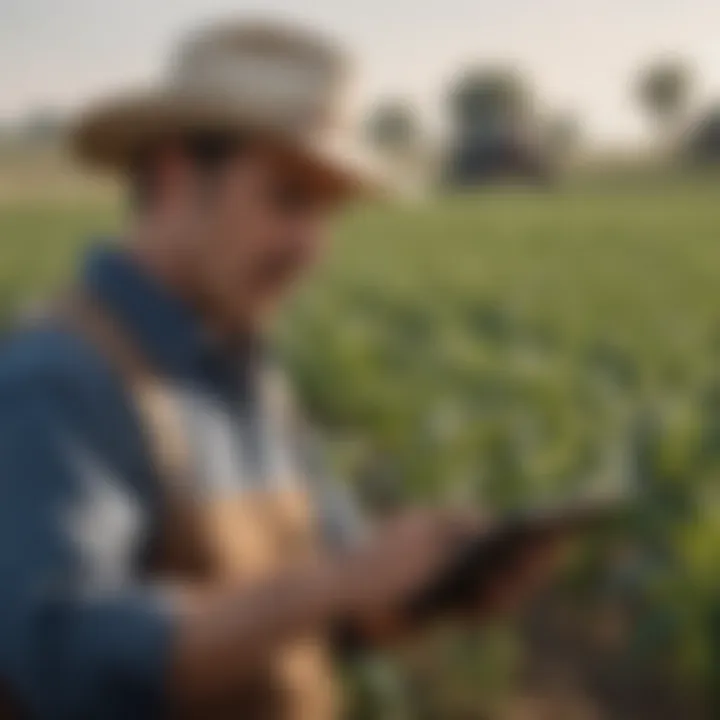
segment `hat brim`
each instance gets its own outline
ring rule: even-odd
[[[283,149],[302,162],[326,184],[346,196],[390,197],[399,194],[399,184],[379,154],[352,136],[326,133],[306,134],[289,131],[258,115],[251,108],[236,103],[207,98],[200,99],[161,91],[148,91],[127,94],[99,103],[82,113],[72,125],[70,139],[73,151],[81,161],[101,169],[123,172],[128,170],[143,151],[160,141],[197,132],[237,133],[243,135],[254,133]]]

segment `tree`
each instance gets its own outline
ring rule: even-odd
[[[410,104],[402,100],[392,99],[379,103],[372,111],[367,121],[367,132],[372,142],[382,151],[392,153],[404,153],[413,151],[418,144],[420,132],[416,114]]]
[[[23,139],[31,142],[40,141],[56,140],[61,136],[64,125],[64,121],[62,115],[52,107],[42,106],[29,111],[19,125],[18,129]]]
[[[575,116],[568,114],[560,114],[547,121],[543,134],[544,138],[543,143],[550,155],[557,160],[563,161],[572,156],[577,149],[582,137],[582,130],[580,122]]]
[[[692,71],[686,63],[678,59],[663,59],[654,62],[649,65],[640,73],[637,88],[638,99],[644,109],[666,133],[676,128],[679,122],[686,114],[692,93],[694,79]]]
[[[460,75],[450,88],[448,101],[450,113],[457,132],[466,135],[470,134],[475,135],[482,134],[493,135],[511,132],[525,121],[532,110],[533,98],[528,85],[522,76],[515,68],[504,66],[473,67]]]
[[[475,185],[499,179],[513,179],[544,183],[548,177],[548,166],[541,147],[540,126],[533,93],[529,84],[518,70],[512,66],[493,65],[472,67],[459,75],[450,88],[448,95],[448,106],[453,133],[446,177],[451,184],[460,186]]]
[[[700,163],[720,163],[720,102],[707,110],[693,126],[688,134],[686,145],[686,153],[692,161]]]

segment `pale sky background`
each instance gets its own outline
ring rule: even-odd
[[[720,0],[411,0],[265,0],[261,2],[215,0],[0,0],[0,120],[20,117],[30,108],[46,105],[68,111],[92,95],[136,82],[147,83],[159,74],[175,38],[200,21],[237,15],[292,17],[322,27],[347,43],[359,59],[362,71],[361,98],[367,103],[380,96],[401,94],[415,102],[429,118],[437,118],[444,87],[456,69],[471,62],[512,61],[528,72],[551,109],[577,112],[589,136],[601,142],[625,144],[643,136],[645,126],[632,101],[631,80],[638,67],[649,58],[668,53],[682,55],[695,65],[700,78],[700,101],[720,97]]]

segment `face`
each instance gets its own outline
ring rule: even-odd
[[[341,204],[339,195],[299,160],[270,147],[259,144],[243,150],[229,160],[211,177],[195,172],[190,193],[184,193],[184,208],[190,207],[191,220],[186,216],[185,248],[188,260],[187,277],[195,286],[194,291],[209,313],[233,331],[255,330],[264,323],[293,284],[314,264],[324,248],[329,227]]]

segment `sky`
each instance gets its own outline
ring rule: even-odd
[[[165,58],[179,36],[201,22],[216,18],[281,16],[317,26],[341,39],[357,57],[361,74],[358,90],[364,106],[379,98],[400,95],[417,105],[431,126],[439,121],[445,87],[458,69],[473,63],[507,62],[518,66],[531,78],[549,112],[576,113],[590,138],[609,143],[635,142],[648,129],[632,98],[632,80],[641,64],[666,54],[683,56],[698,70],[698,103],[720,97],[720,0],[265,0],[257,2],[217,0],[0,0],[0,120],[20,118],[30,109],[46,106],[67,112],[93,96],[120,87],[145,84],[160,76]]]

